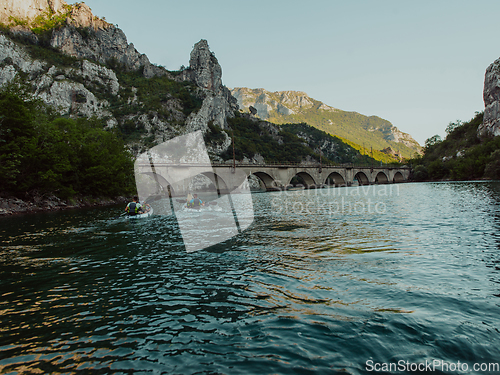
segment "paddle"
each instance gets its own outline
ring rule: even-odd
[[[128,213],[126,212],[122,213],[122,214],[112,218],[111,220],[115,220],[121,217],[122,216],[126,215]]]

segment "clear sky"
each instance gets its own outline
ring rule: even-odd
[[[338,109],[382,117],[423,144],[426,139],[436,134],[444,136],[447,123],[457,120],[467,121],[484,108],[482,97],[485,69],[500,56],[500,0],[422,0],[416,1],[394,0],[300,0],[211,0],[86,0],[94,14],[120,27],[139,52],[146,54],[152,62],[173,70],[189,65],[189,55],[194,44],[201,39],[206,39],[222,67],[224,84],[228,87],[264,88],[270,91],[296,90],[305,92],[313,98]]]

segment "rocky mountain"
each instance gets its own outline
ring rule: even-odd
[[[123,31],[113,25],[93,15],[91,9],[84,3],[77,3],[73,5],[69,5],[62,0],[6,0],[0,16],[0,22],[7,26],[14,27],[13,33],[32,40],[35,44],[46,44],[46,46],[58,49],[68,55],[78,58],[89,59],[104,64],[113,60],[125,66],[130,70],[144,69],[144,75],[148,77],[165,74],[165,71],[153,66],[149,61],[146,55],[139,53],[132,44],[128,44],[127,39]],[[50,40],[41,40],[48,36]]]
[[[496,59],[486,70],[484,83],[483,98],[485,106],[483,123],[479,126],[478,131],[479,136],[482,138],[489,136],[495,136],[500,135],[500,59]]]
[[[206,39],[196,43],[191,53],[189,68],[181,72],[171,72],[150,62],[146,55],[139,53],[119,28],[93,15],[89,7],[83,3],[70,5],[60,0],[9,0],[4,4],[0,18],[3,23],[3,31],[0,35],[0,84],[21,83],[37,97],[58,109],[61,115],[95,117],[105,120],[110,128],[116,127],[124,133],[134,152],[178,135],[195,130],[205,130],[209,121],[223,129],[227,127],[227,118],[233,116],[238,107],[236,101],[222,82],[222,70],[215,56],[210,50]],[[226,135],[226,141],[212,152],[220,151],[231,143]]]
[[[421,153],[421,146],[408,134],[401,132],[388,121],[375,116],[365,116],[355,112],[347,112],[327,105],[310,97],[305,92],[293,91],[271,92],[264,89],[240,88],[231,89],[232,94],[238,101],[240,108],[248,112],[252,106],[256,111],[256,115],[262,119],[278,124],[304,122],[328,133],[342,138],[369,150],[371,146],[377,150],[383,151],[387,154],[395,154],[400,151],[403,157],[412,157],[416,152]]]
[[[222,83],[222,69],[206,40],[201,40],[193,46],[188,67],[181,71],[169,71],[150,62],[147,56],[137,51],[119,28],[93,15],[89,7],[83,3],[69,5],[61,0],[5,0],[0,11],[0,87],[10,85],[51,105],[64,117],[95,117],[105,123],[108,129],[115,129],[124,138],[132,152],[136,154],[176,136],[199,130],[204,132],[208,151],[213,160],[222,161],[233,157],[229,151],[234,133],[239,160],[259,162],[263,158],[301,161],[317,163],[322,152],[326,162],[358,162],[371,163],[370,159],[339,140],[321,132],[315,134],[305,125],[285,129],[251,115],[240,114],[237,100]]]
[[[223,129],[227,129],[227,118],[234,117],[234,112],[238,110],[237,100],[231,94],[229,89],[222,84],[222,70],[215,56],[210,50],[206,40],[202,40],[195,44],[190,56],[190,61],[189,68],[183,71],[180,76],[180,79],[187,82],[194,82],[202,91],[204,98],[201,108],[197,113],[188,123],[187,131],[202,130],[207,129],[207,124],[211,121]]]

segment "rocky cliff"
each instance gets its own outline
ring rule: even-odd
[[[67,4],[61,0],[25,0],[21,1],[17,0],[2,0],[0,7],[0,22],[4,24],[11,24],[15,19],[30,22],[40,15],[46,13],[61,14],[66,11]]]
[[[88,59],[104,64],[111,62],[118,64],[132,71],[142,69],[145,77],[150,77],[168,74],[165,70],[151,64],[147,56],[138,52],[133,45],[128,43],[125,34],[117,27],[94,15],[89,7],[84,3],[77,3],[73,5],[69,5],[62,0],[7,0],[0,15],[0,22],[11,27],[19,34],[24,34],[24,38],[30,38],[35,44],[42,44],[40,37],[50,32],[49,46],[60,50],[66,54],[77,58]],[[48,26],[54,26],[49,31]]]
[[[410,135],[399,130],[388,121],[375,116],[364,116],[358,113],[344,111],[327,105],[310,97],[305,92],[293,91],[271,92],[264,89],[234,88],[232,92],[242,110],[249,111],[251,107],[255,108],[258,117],[279,124],[304,122],[326,132],[343,138],[356,144],[379,150],[390,148],[394,150],[399,150],[404,157],[411,157],[417,152],[421,153],[421,146]]]
[[[0,34],[0,85],[13,84],[18,85],[57,109],[61,115],[75,118],[80,116],[101,118],[110,128],[117,128],[135,154],[173,137],[202,129],[208,141],[207,148],[213,160],[221,161],[231,144],[228,130],[229,124],[244,124],[252,129],[240,129],[243,135],[242,146],[248,146],[248,139],[257,144],[266,133],[272,138],[281,131],[277,126],[249,115],[250,120],[234,119],[239,109],[237,100],[222,83],[222,69],[205,39],[195,44],[190,56],[189,67],[183,71],[171,72],[150,62],[146,55],[139,53],[119,28],[93,15],[89,7],[83,3],[69,5],[61,0],[8,0],[0,10],[4,25]],[[325,113],[344,113],[308,97],[305,93],[288,92],[271,94],[263,90],[258,94],[259,99],[252,102],[261,118],[273,120],[274,113],[281,116],[300,116],[289,122],[310,122],[301,120],[305,110]],[[241,90],[235,93],[243,107],[246,103]],[[245,156],[252,160],[254,147],[248,147]],[[402,137],[392,130],[393,138]],[[314,151],[318,145],[309,144]],[[283,147],[281,140],[276,147]]]
[[[222,84],[222,69],[215,56],[210,50],[207,40],[201,40],[195,44],[190,56],[190,63],[189,68],[182,72],[181,78],[182,80],[195,82],[198,87],[202,90],[204,96],[204,100],[201,108],[198,112],[191,115],[187,122],[188,131],[193,131],[206,129],[207,124],[211,121],[223,129],[227,129],[227,117],[234,117],[234,112],[238,110],[238,105],[236,100],[231,94],[230,90]]]
[[[56,108],[62,115],[96,117],[104,119],[110,127],[117,127],[127,134],[128,140],[134,152],[178,135],[197,130],[206,130],[209,122],[223,129],[227,127],[227,118],[233,116],[238,107],[230,92],[222,83],[222,70],[215,56],[210,50],[206,39],[196,43],[191,53],[189,67],[176,75],[162,67],[151,64],[147,56],[138,52],[119,28],[93,15],[89,7],[83,3],[70,5],[61,0],[8,0],[1,9],[1,22],[9,28],[0,35],[0,85],[15,82],[29,88],[34,95]],[[226,132],[224,141],[209,149],[214,154],[222,152],[231,144]],[[45,30],[47,24],[56,25]]]
[[[478,129],[478,135],[482,138],[489,136],[495,136],[500,135],[500,59],[498,59],[490,65],[486,70],[484,83],[483,98],[485,106],[483,122]]]
[[[59,67],[48,64],[44,60],[33,59],[27,51],[4,35],[0,35],[0,86],[17,80],[24,84],[28,84],[32,90],[33,94],[57,109],[62,115],[83,116],[90,117],[94,116],[101,117],[113,117],[108,109],[109,103],[106,99],[99,99],[89,88],[98,89],[111,95],[117,95],[120,86],[115,73],[106,67],[84,60],[78,63],[73,67]],[[110,124],[114,123],[110,118]]]

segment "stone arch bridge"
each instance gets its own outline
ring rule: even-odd
[[[332,187],[398,183],[406,182],[410,174],[410,167],[380,166],[371,167],[350,165],[328,166],[320,166],[284,164],[239,164],[235,165],[229,164],[160,164],[135,163],[136,180],[139,175],[148,175],[156,181],[156,185],[160,184],[164,192],[168,189],[170,196],[185,196],[189,191],[189,181],[197,175],[203,175],[209,178],[217,190],[218,194],[230,192],[241,186],[249,176],[253,175],[259,179],[262,187],[269,191],[286,189],[299,186],[305,188],[319,188],[327,186]],[[294,177],[299,177],[302,183],[298,185],[292,185]]]

